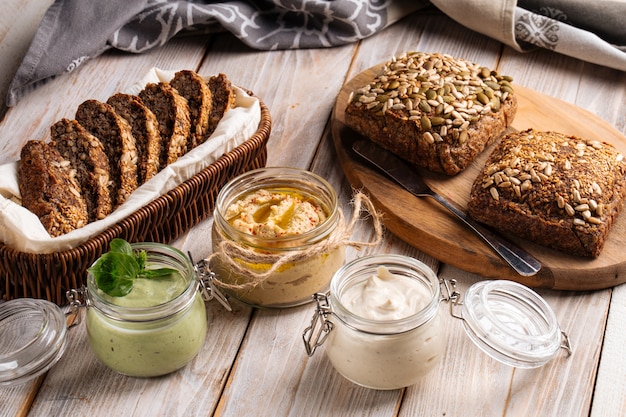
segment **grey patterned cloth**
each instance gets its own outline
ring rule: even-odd
[[[51,78],[77,69],[80,65],[112,48],[133,53],[141,53],[164,44],[175,35],[191,32],[211,34],[216,32],[229,31],[248,46],[261,50],[332,47],[357,41],[378,32],[411,12],[430,5],[427,0],[232,0],[225,1],[194,0],[56,0],[46,13],[28,51],[9,87],[6,106],[13,106],[26,94]]]
[[[619,0],[430,0],[433,4],[453,19],[471,29],[496,39],[521,52],[542,48],[585,61],[619,70],[626,71],[626,25],[623,21],[626,17],[626,1]]]
[[[544,48],[583,60],[626,71],[626,25],[622,24],[626,13],[626,2],[610,0],[420,0],[236,0],[220,1],[198,0],[56,0],[46,13],[28,50],[9,87],[7,106],[13,106],[27,93],[56,76],[73,71],[86,61],[112,48],[133,53],[141,53],[164,44],[174,36],[188,32],[206,35],[227,30],[251,48],[262,50],[329,47],[351,43],[375,34],[401,18],[432,4],[455,20],[471,29],[496,39],[521,52],[536,48]]]

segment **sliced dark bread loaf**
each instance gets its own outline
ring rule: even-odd
[[[187,151],[191,150],[206,140],[207,136],[209,121],[212,105],[212,93],[207,84],[201,76],[195,72],[190,70],[183,70],[177,72],[169,84],[182,96],[187,100],[190,113],[190,120],[191,126],[189,140],[187,144]]]
[[[139,96],[145,104],[155,115],[159,123],[159,129],[161,136],[161,143],[160,164],[161,170],[167,165],[175,161],[186,152],[187,146],[187,142],[190,132],[190,122],[189,107],[186,99],[179,94],[169,83],[159,82],[161,83],[149,83],[139,94]]]
[[[109,160],[99,139],[91,134],[75,120],[64,119],[60,120],[51,126],[51,144],[62,156],[65,160],[69,160],[72,166],[76,171],[76,177],[81,187],[82,193],[86,203],[89,222],[103,219],[112,212],[112,202],[110,192]]]
[[[225,74],[220,73],[219,75],[213,76],[209,79],[208,84],[212,94],[212,104],[211,113],[209,117],[209,124],[207,136],[210,136],[215,130],[219,122],[230,108],[235,107],[235,101],[236,97],[235,92],[232,87],[232,84]]]
[[[38,216],[43,226],[53,238],[82,227],[88,223],[87,209],[86,204],[81,195],[80,185],[75,177],[75,171],[68,160],[64,159],[59,152],[47,143],[37,140],[31,140],[21,149],[21,157],[18,168],[19,187],[23,206]]]
[[[161,147],[161,139],[158,121],[154,114],[143,102],[138,96],[122,93],[117,93],[109,98],[107,101],[115,110],[117,114],[124,118],[130,125],[132,129],[132,133],[135,139],[138,158],[138,184],[140,185],[152,178],[159,170],[159,159]]]
[[[87,100],[79,105],[76,114],[76,120],[92,134],[101,140],[110,163],[111,191],[114,208],[122,204],[138,186],[137,175],[137,166],[138,160],[135,142],[130,125],[125,119],[118,115],[110,105],[96,100]]]

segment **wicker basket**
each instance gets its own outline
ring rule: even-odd
[[[70,289],[80,287],[85,284],[87,268],[104,252],[108,250],[110,241],[117,237],[133,242],[147,241],[168,243],[207,217],[212,213],[217,195],[221,187],[231,179],[249,170],[264,167],[267,159],[267,151],[266,147],[271,128],[271,117],[268,109],[260,99],[261,120],[258,128],[254,135],[235,149],[223,155],[209,166],[199,172],[191,178],[114,225],[75,248],[66,251],[43,254],[18,252],[0,242],[0,278],[5,280],[4,286],[0,287],[0,299],[6,300],[24,297],[46,299],[60,305],[67,304],[65,292]]]

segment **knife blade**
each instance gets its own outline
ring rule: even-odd
[[[480,237],[518,273],[523,276],[533,276],[541,269],[541,263],[527,252],[496,234],[474,220],[442,196],[431,189],[423,180],[420,174],[406,162],[396,155],[367,139],[360,139],[351,144],[354,152],[415,196],[420,197],[428,196],[434,199],[456,216]]]

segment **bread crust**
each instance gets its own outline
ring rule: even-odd
[[[620,153],[610,144],[557,133],[530,130],[507,134],[496,147],[473,184],[468,205],[468,212],[471,217],[500,231],[518,236],[536,243],[574,256],[595,257],[599,256],[614,223],[622,208],[626,194],[626,166]]]
[[[64,118],[55,123],[51,128],[51,144],[71,165],[76,170],[76,176],[86,203],[89,222],[103,219],[112,212],[113,205],[110,193],[110,180],[109,159],[100,140],[91,134],[75,120],[70,120]]]
[[[208,135],[210,136],[215,130],[219,122],[224,116],[229,109],[235,107],[235,103],[236,95],[231,82],[225,74],[221,73],[209,78],[208,85],[212,94],[212,106],[209,120]]]
[[[75,176],[75,172],[67,161],[50,144],[37,140],[30,140],[22,147],[20,160],[18,164],[18,171],[19,185],[23,206],[38,216],[42,224],[51,236],[55,237],[87,225],[88,220],[86,204],[81,194],[80,186]]]
[[[186,153],[191,124],[188,101],[169,83],[147,84],[138,96],[121,93],[110,96],[106,103],[95,100],[87,100],[79,105],[74,120],[63,118],[50,127],[51,142],[29,141],[23,148],[18,170],[18,182],[24,207],[37,215],[52,237],[58,236],[105,217],[125,201],[136,188],[156,175],[160,170]],[[217,106],[214,112],[208,112],[207,101],[202,102],[203,109],[198,109],[198,117],[216,125],[228,110],[235,105],[236,92],[224,73],[211,78],[211,83],[192,71],[180,71],[174,83],[184,90],[188,88],[192,92],[210,92],[210,107]],[[206,127],[206,135],[200,140],[200,131],[196,122],[197,141],[208,139],[210,127]],[[216,96],[209,91],[212,87]]]
[[[154,114],[143,102],[138,96],[122,93],[116,93],[107,100],[107,103],[113,107],[116,113],[125,119],[131,127],[133,136],[135,141],[138,159],[138,185],[143,184],[159,172],[160,168],[160,161],[161,139],[158,121]]]
[[[109,165],[111,180],[111,194],[115,208],[122,204],[138,186],[137,171],[138,158],[135,141],[130,124],[116,113],[112,106],[106,103],[91,99],[80,104],[76,113],[76,120],[92,134],[101,141],[109,158]]]
[[[177,71],[169,84],[182,96],[186,99],[189,107],[190,117],[190,130],[189,139],[187,145],[187,151],[191,150],[206,140],[209,127],[209,118],[213,104],[213,97],[210,89],[208,85],[200,75],[193,71],[189,70]]]
[[[517,99],[514,93],[510,78],[473,63],[446,55],[415,52],[406,54],[387,63],[372,82],[356,91],[350,97],[345,112],[345,122],[350,128],[410,162],[431,171],[454,175],[466,169],[475,158],[501,135],[512,122],[517,110]]]
[[[159,129],[162,143],[159,161],[161,168],[174,162],[186,152],[188,139],[191,127],[189,108],[187,100],[178,93],[169,83],[160,82],[158,83],[149,83],[139,94],[139,96],[147,107],[155,114],[159,123]]]

